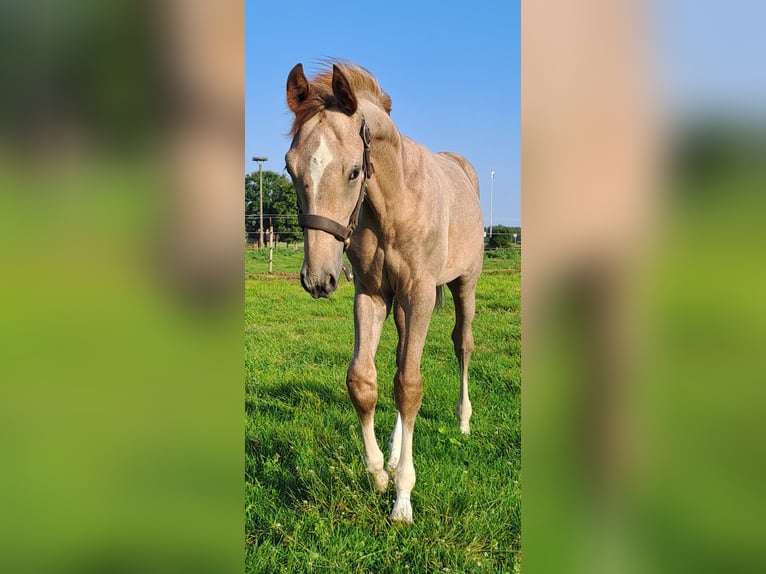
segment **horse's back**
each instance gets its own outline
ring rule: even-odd
[[[459,154],[447,151],[438,152],[436,155],[447,158],[457,164],[470,182],[471,188],[477,197],[479,197],[479,182],[477,173],[470,162],[466,158]]]
[[[476,171],[467,159],[457,153],[449,152],[439,152],[434,155],[443,172],[443,176],[451,181],[441,189],[448,190],[449,222],[446,243],[447,254],[445,267],[440,277],[440,282],[447,283],[459,277],[463,277],[475,281],[481,271],[483,256],[484,230],[482,213],[479,198],[479,181]]]
[[[483,235],[483,221],[479,196],[479,181],[476,171],[468,160],[457,153],[444,151],[433,154],[441,168],[443,178],[442,189],[448,191],[450,198],[449,202],[451,211],[450,218],[455,226],[459,220],[459,225],[464,228],[473,229]]]

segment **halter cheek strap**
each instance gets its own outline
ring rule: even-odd
[[[374,174],[374,168],[369,156],[371,140],[370,130],[363,116],[360,133],[364,146],[362,171],[363,177],[357,202],[349,218],[349,223],[345,226],[333,220],[323,216],[312,214],[299,214],[298,222],[302,229],[308,228],[327,232],[343,243],[345,252],[351,241],[351,237],[357,226],[362,205],[366,196],[367,184],[366,180]]]

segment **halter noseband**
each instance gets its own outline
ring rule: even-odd
[[[327,217],[311,214],[298,214],[298,223],[302,229],[308,228],[327,232],[343,243],[344,251],[348,248],[353,233],[357,226],[361,209],[366,193],[367,185],[366,180],[374,174],[374,168],[369,156],[371,139],[370,131],[363,116],[360,133],[364,146],[362,170],[362,182],[358,199],[354,209],[351,214],[348,225],[345,226]]]

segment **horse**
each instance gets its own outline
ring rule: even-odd
[[[287,75],[286,103],[294,115],[290,136],[293,140],[284,160],[298,197],[299,223],[304,233],[304,257],[300,273],[302,287],[315,298],[332,296],[342,270],[354,282],[354,350],[346,377],[347,389],[358,416],[365,451],[364,462],[378,490],[385,491],[392,479],[396,488],[396,500],[389,519],[399,522],[414,522],[410,498],[416,479],[412,450],[415,419],[422,403],[421,359],[431,316],[446,284],[453,295],[456,318],[452,339],[459,369],[460,384],[456,412],[460,431],[469,435],[472,408],[468,392],[468,367],[474,345],[471,323],[475,315],[475,291],[483,265],[484,235],[477,173],[465,158],[453,152],[433,152],[400,133],[390,116],[391,100],[368,70],[351,62],[332,60],[309,81],[300,62]],[[386,467],[374,433],[374,417],[378,394],[377,375],[374,359],[385,320],[392,311],[398,335],[394,392],[397,415],[389,443],[390,456]],[[352,268],[350,277],[342,259],[345,251]]]

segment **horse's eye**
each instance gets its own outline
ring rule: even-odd
[[[349,177],[349,180],[352,181],[358,178],[360,171],[360,169],[358,168],[354,168],[351,173]]]

